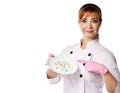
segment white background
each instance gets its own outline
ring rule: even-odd
[[[78,43],[81,37],[81,33],[77,21],[77,14],[80,7],[85,3],[91,2],[96,4],[100,6],[102,10],[103,14],[103,21],[102,25],[100,29],[100,42],[115,54],[119,68],[120,66],[120,57],[119,59],[120,51],[120,46],[119,42],[120,38],[119,34],[120,30],[120,17],[119,8],[120,10],[119,0],[1,0],[0,3],[0,93],[56,93],[62,93],[62,81],[56,85],[50,85],[46,79],[45,74],[47,68],[45,65],[49,53],[51,52],[55,54],[59,54],[63,48],[74,43]]]

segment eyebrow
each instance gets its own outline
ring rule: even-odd
[[[94,20],[95,19],[96,20],[97,19],[98,21],[98,18],[91,18]]]
[[[86,18],[81,18],[84,19],[88,19]]]

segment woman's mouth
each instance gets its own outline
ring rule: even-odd
[[[93,30],[86,30],[87,33],[93,33]]]

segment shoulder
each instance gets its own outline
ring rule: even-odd
[[[101,44],[99,43],[98,43],[94,46],[96,47],[93,47],[95,51],[99,53],[100,54],[112,56],[114,55],[113,52]]]
[[[116,62],[116,59],[114,53],[112,51],[100,44],[99,43],[96,47],[97,51],[96,50],[97,55],[102,62],[103,60],[104,65],[105,63],[111,65],[112,67],[113,63],[115,66]]]

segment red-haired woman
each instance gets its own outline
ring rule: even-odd
[[[56,83],[62,78],[64,82],[64,92],[62,93],[103,93],[103,86],[105,83],[106,88],[109,93],[120,93],[120,74],[116,61],[114,54],[99,43],[99,29],[102,23],[102,14],[101,10],[98,6],[94,4],[89,3],[84,5],[80,8],[78,15],[78,22],[81,29],[81,31],[83,35],[82,40],[81,38],[80,43],[69,46],[68,46],[64,49],[63,50],[60,55],[62,55],[69,58],[73,60],[77,63],[78,67],[78,69],[75,73],[68,75],[62,75],[55,72],[50,69],[47,70],[47,76],[50,82],[52,83]]]

